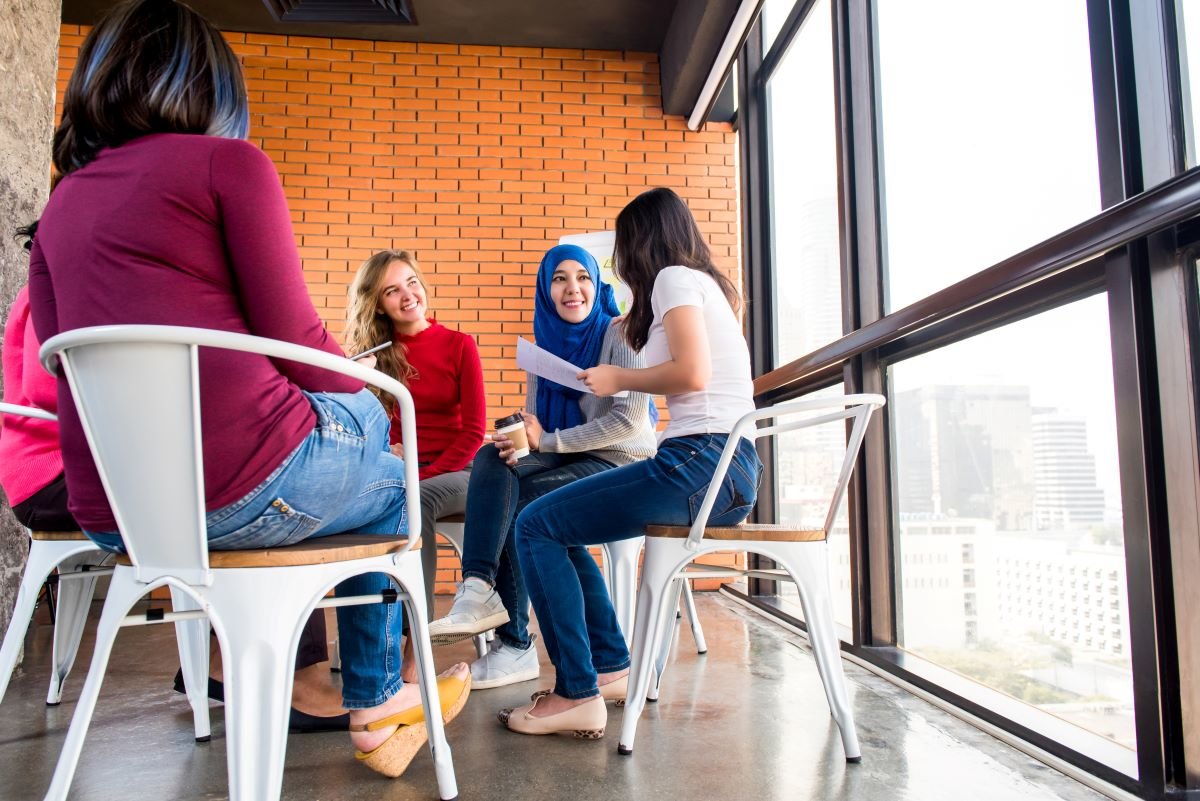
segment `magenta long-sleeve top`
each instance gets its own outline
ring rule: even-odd
[[[305,286],[284,194],[272,162],[260,149],[244,141],[196,135],[155,134],[100,152],[94,161],[65,177],[52,194],[35,237],[30,266],[30,306],[37,335],[43,342],[62,331],[105,324],[156,324],[199,327],[263,336],[341,354],[341,350],[319,320]],[[358,392],[361,382],[316,368],[232,351],[201,349],[199,365],[206,501],[211,512],[238,500],[259,485],[313,430],[316,418],[301,391]],[[87,531],[117,530],[64,377],[59,377],[57,390],[64,463],[72,514]]]

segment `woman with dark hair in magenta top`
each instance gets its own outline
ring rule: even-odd
[[[307,294],[282,187],[270,158],[244,139],[248,128],[247,98],[238,61],[218,31],[194,11],[172,0],[132,0],[114,8],[88,35],[64,96],[63,117],[54,139],[54,162],[62,176],[45,209],[31,253],[29,306],[41,342],[63,331],[105,324],[157,324],[200,327],[273,338],[342,355],[342,351],[322,325]],[[231,350],[201,349],[199,363],[207,526],[210,549],[281,547],[323,534],[353,532],[400,536],[408,534],[403,462],[389,451],[387,412],[359,381],[304,365]],[[401,680],[401,610],[393,603],[338,608],[344,706],[350,710],[351,738],[361,761],[388,775],[399,775],[423,743],[409,724],[420,705],[419,692]],[[71,511],[86,533],[103,548],[118,549],[122,543],[65,381],[58,379],[59,422]],[[445,673],[442,701],[463,701],[470,685],[465,664]],[[378,594],[388,579],[368,573],[340,583],[337,594]],[[271,502],[288,497],[283,510]]]

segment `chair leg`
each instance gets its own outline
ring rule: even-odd
[[[85,737],[87,733],[115,639],[125,616],[144,591],[144,586],[135,581],[132,568],[118,567],[114,572],[97,629],[92,661],[71,721],[45,801],[65,801],[74,776]]]
[[[632,642],[632,633],[635,623],[637,588],[638,558],[642,548],[643,537],[637,537],[604,544],[604,574],[617,619],[628,644]]]
[[[839,727],[847,761],[859,762],[862,758],[841,662],[840,647],[834,626],[826,552],[822,543],[796,543],[776,548],[781,561],[796,582],[808,631],[808,637],[826,694],[831,713]]]
[[[98,551],[90,551],[68,557],[59,563],[60,574],[57,613],[54,630],[52,667],[46,701],[47,705],[55,706],[61,702],[63,683],[73,666],[87,618],[97,579],[86,575],[78,578],[61,578],[62,574],[75,572],[83,566],[93,566],[102,563],[106,555]]]
[[[428,627],[423,583],[424,579],[419,560],[410,557],[401,559],[393,574],[411,599],[407,604],[408,621],[418,670],[420,692],[425,715],[429,744],[434,763],[440,798],[449,801],[459,796],[450,747],[446,739],[442,717]]]
[[[341,672],[340,647],[340,636],[334,640],[330,655],[330,672]]]
[[[648,544],[640,589],[637,596],[636,615],[631,652],[631,663],[626,704],[618,746],[618,752],[625,755],[632,754],[637,724],[645,705],[652,681],[658,678],[653,672],[660,638],[668,639],[668,619],[675,609],[668,604],[673,572],[667,558],[651,559],[651,548]]]
[[[691,628],[698,654],[706,654],[708,650],[702,626],[696,609],[691,582],[683,578],[683,596],[684,606]]]
[[[175,629],[181,668],[188,700],[193,712],[194,731],[196,742],[206,742],[211,739],[211,728],[208,692],[210,639],[210,625],[207,618],[175,622]],[[202,607],[187,593],[172,586],[171,590],[172,606],[173,611],[186,611],[197,610]]]
[[[15,669],[36,604],[40,589],[46,578],[61,558],[61,554],[51,548],[42,548],[35,542],[29,553],[25,570],[22,577],[12,615],[0,651],[0,702],[4,697],[8,684]]]
[[[481,658],[487,654],[488,650],[488,645],[489,639],[488,634],[492,632],[485,632],[477,635],[473,638],[476,652],[478,658]]]
[[[675,578],[666,590],[665,605],[667,621],[658,636],[657,646],[654,651],[655,655],[652,677],[647,692],[647,700],[657,701],[665,669],[669,661],[671,650],[679,630],[679,614],[680,598],[685,579]]]
[[[314,588],[303,582],[293,581],[286,571],[219,571],[213,584],[206,591],[207,607],[221,647],[225,701],[224,715],[230,801],[277,801],[281,793],[297,637],[305,616],[294,619],[266,613],[245,614],[241,611],[261,605],[266,597],[278,609],[296,613],[309,601]]]

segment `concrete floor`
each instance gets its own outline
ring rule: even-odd
[[[852,799],[856,801],[1002,801],[1097,800],[1104,797],[865,671],[844,662],[863,751],[861,764],[847,764],[811,657],[803,641],[723,596],[706,592],[696,596],[711,651],[699,657],[686,630],[681,634],[660,703],[647,705],[632,758],[615,753],[622,711],[610,711],[608,734],[593,743],[564,737],[524,737],[504,731],[494,718],[497,708],[521,704],[534,688],[548,684],[552,669],[543,662],[543,680],[475,693],[460,717],[448,729],[462,799],[575,799],[585,801],[675,799]],[[195,744],[187,702],[169,686],[178,661],[169,625],[127,628],[119,637],[74,783],[72,797],[83,801],[227,798],[224,740],[219,707],[214,708],[212,742]],[[91,646],[87,638],[60,707],[43,705],[51,633],[48,625],[31,626],[24,672],[12,680],[0,714],[0,800],[41,799],[48,785],[86,668]],[[356,764],[345,734],[291,735],[283,784],[283,799],[434,799],[437,789],[427,750],[417,757],[403,778],[390,781]],[[438,650],[439,667],[474,655],[469,642]]]

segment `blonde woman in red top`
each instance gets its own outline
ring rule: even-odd
[[[357,354],[391,340],[395,345],[376,354],[376,368],[402,381],[410,391],[415,404],[422,511],[422,557],[428,605],[432,614],[437,555],[433,542],[437,518],[464,512],[471,463],[484,440],[486,405],[482,368],[475,340],[469,335],[443,326],[430,314],[428,288],[412,253],[402,250],[384,250],[373,255],[361,265],[351,285],[346,350]],[[397,449],[401,429],[393,424],[392,441]],[[391,411],[395,403],[389,396],[380,398]]]

